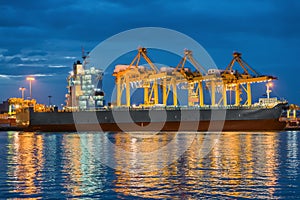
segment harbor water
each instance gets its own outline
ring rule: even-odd
[[[97,132],[59,133],[11,132],[0,132],[0,198],[49,198],[53,199],[62,198],[133,199],[192,199],[207,198],[226,199],[249,198],[271,198],[296,199],[300,198],[300,157],[299,153],[300,143],[300,132],[293,131],[279,132],[236,132],[214,133],[133,133]]]

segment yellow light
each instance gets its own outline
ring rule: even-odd
[[[35,78],[33,77],[27,77],[26,80],[31,81],[35,80]]]
[[[32,81],[36,80],[35,79],[34,77],[28,77],[25,79],[29,81],[30,98],[31,100],[32,98]]]
[[[270,87],[274,86],[273,85],[273,84],[274,83],[270,82],[266,84]]]

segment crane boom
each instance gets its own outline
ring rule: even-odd
[[[203,72],[206,73],[206,71],[204,67],[198,62],[195,60],[192,54],[192,51],[187,49],[184,50],[184,55],[182,59],[180,61],[178,65],[176,66],[175,71],[177,71],[181,69],[184,69],[185,64],[187,59],[189,60],[201,76],[203,75]]]
[[[198,62],[195,60],[192,54],[192,51],[190,50],[185,50],[186,53],[188,58],[196,69],[197,69],[200,74],[203,75],[203,73],[206,73],[206,69]]]
[[[250,75],[249,71],[251,71],[255,76],[259,76],[259,73],[258,73],[243,60],[241,56],[242,54],[238,52],[234,52],[233,54],[233,58],[230,62],[228,66],[226,68],[224,72],[225,73],[229,73],[233,71],[233,67],[236,62],[239,63],[240,67],[244,70],[244,74],[246,75]]]
[[[138,49],[138,53],[143,56],[143,57],[147,62],[150,66],[152,70],[156,72],[156,73],[159,72],[159,69],[158,69],[147,55],[147,49],[142,47]]]

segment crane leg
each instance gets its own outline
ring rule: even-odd
[[[125,82],[126,80],[126,104],[129,108],[130,106],[130,84],[129,79],[127,76]]]
[[[153,84],[154,89],[153,87],[154,91],[154,103],[157,104],[159,103],[158,98],[158,87],[157,80],[155,80]]]
[[[121,91],[121,81],[119,77],[116,78],[117,92],[117,106],[121,106],[121,94],[122,96]]]
[[[172,81],[173,91],[173,105],[176,106],[177,106],[177,90],[176,81],[174,80]]]
[[[236,88],[235,93],[235,106],[239,106],[240,104],[240,85],[238,84],[236,84],[236,86],[235,90]]]
[[[213,80],[211,83],[211,105],[213,106],[217,105],[216,104],[215,100],[216,102],[215,93],[216,88],[215,83]]]
[[[223,105],[226,106],[227,106],[227,97],[226,84],[223,84]]]
[[[247,83],[247,105],[250,106],[251,106],[252,102],[251,89],[251,83]]]
[[[199,104],[200,106],[204,106],[204,98],[203,89],[203,85],[201,81],[198,83],[199,93]]]
[[[149,88],[148,87],[144,87],[144,103],[145,105],[149,105]]]
[[[163,92],[163,104],[166,105],[167,105],[167,89],[166,80],[163,80],[163,89],[162,94]]]

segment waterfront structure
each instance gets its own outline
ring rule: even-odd
[[[69,76],[68,75],[67,81],[68,85],[67,86],[68,92],[66,95],[66,109],[74,111],[75,110],[91,110],[99,108],[104,106],[104,93],[102,90],[102,78],[103,74],[102,70],[92,67],[86,70],[84,66],[79,60],[73,64],[73,69]]]

